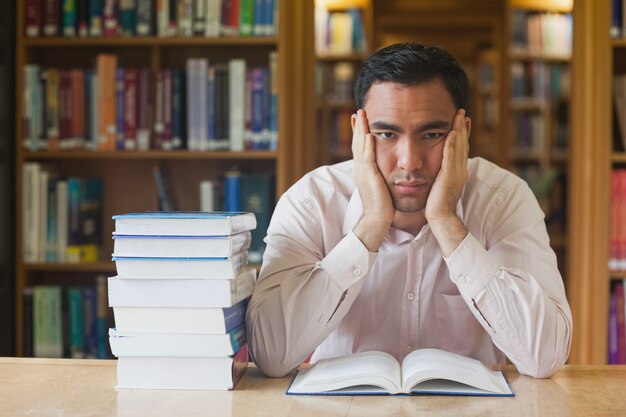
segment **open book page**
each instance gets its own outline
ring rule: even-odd
[[[403,384],[403,391],[418,391],[478,394],[496,394],[511,395],[512,393],[502,373],[490,370],[479,361],[452,353],[436,349],[419,349],[406,356],[402,364]],[[449,381],[454,381],[465,385],[455,384]]]
[[[371,351],[358,353],[351,355],[333,358],[323,359],[319,361],[309,369],[299,372],[289,389],[287,393],[294,394],[317,393],[338,390],[344,388],[351,387],[362,386],[368,385],[382,388],[390,393],[398,393],[400,390],[399,386],[401,378],[400,373],[400,366],[394,357],[384,352]],[[364,389],[363,391],[374,392],[377,390]]]

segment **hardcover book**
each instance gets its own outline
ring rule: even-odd
[[[203,280],[191,279],[169,280],[143,279],[139,280],[114,277],[108,279],[108,284],[109,305],[113,307],[181,307],[197,308],[212,307],[229,307],[251,296],[256,279],[256,269],[248,268],[234,279],[228,280]]]
[[[466,395],[489,396],[514,396],[502,372],[490,370],[479,361],[456,354],[437,349],[418,349],[407,355],[401,364],[390,354],[378,351],[362,352],[345,356],[320,360],[310,368],[299,372],[288,389],[287,394],[330,395]]]
[[[113,216],[116,228],[114,233],[132,235],[154,235],[195,236],[224,236],[255,229],[257,224],[253,213],[235,212],[179,212],[155,212],[131,213]]]
[[[228,236],[149,236],[113,234],[115,256],[138,257],[216,257],[221,258],[233,256],[245,250],[250,246],[251,238],[250,232],[243,232]]]
[[[121,332],[157,333],[196,334],[224,334],[243,324],[245,317],[248,298],[230,307],[226,308],[187,308],[165,307],[114,307],[114,313],[116,329]]]
[[[242,325],[224,334],[190,334],[158,333],[126,332],[115,329],[109,329],[109,340],[112,352],[116,357],[129,356],[158,357],[225,357],[234,355],[246,342],[245,327]]]
[[[115,263],[117,272],[120,277],[136,279],[232,279],[239,274],[248,263],[248,252],[244,251],[229,258],[188,258],[184,257],[176,258],[152,257],[127,257],[113,256],[112,259]]]
[[[233,389],[246,371],[248,360],[248,352],[247,345],[244,345],[237,354],[231,357],[119,357],[117,365],[117,388],[146,389],[187,389],[210,390],[226,390]]]

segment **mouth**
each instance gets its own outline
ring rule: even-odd
[[[409,182],[405,181],[401,181],[393,184],[396,191],[401,194],[414,194],[424,190],[427,190],[428,186],[428,182],[424,181],[417,181]]]

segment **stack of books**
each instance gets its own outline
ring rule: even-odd
[[[251,240],[250,231],[256,228],[256,219],[253,213],[229,212],[149,212],[115,215],[114,256],[118,275],[108,279],[109,305],[114,309],[115,327],[108,332],[112,352],[118,359],[117,370],[118,388],[227,390],[234,388],[247,366],[248,356],[244,320],[248,301],[256,281],[256,269],[248,266],[248,250]]]

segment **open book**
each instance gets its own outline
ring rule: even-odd
[[[362,352],[341,357],[324,359],[304,371],[299,371],[286,394],[362,395],[387,394],[473,395],[492,396],[515,396],[501,372],[490,370],[479,361],[459,355],[436,349],[418,349],[406,356],[401,366],[393,356],[384,352],[376,351]]]

